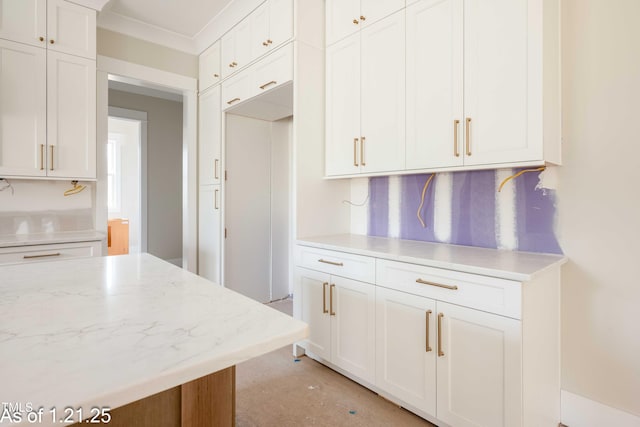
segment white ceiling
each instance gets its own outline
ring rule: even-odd
[[[263,0],[109,0],[99,13],[97,22],[99,27],[114,31],[162,45],[194,54],[199,54],[222,34],[230,28],[231,23],[237,22],[259,5]]]

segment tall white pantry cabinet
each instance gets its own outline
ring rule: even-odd
[[[94,10],[61,0],[0,0],[0,177],[96,179],[96,16]]]

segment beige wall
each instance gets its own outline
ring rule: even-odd
[[[149,42],[119,33],[100,28],[97,28],[97,50],[98,54],[174,73],[194,78],[198,78],[198,57],[187,53]]]
[[[182,103],[113,90],[109,90],[109,106],[124,108],[147,112],[147,198],[148,208],[147,223],[148,237],[147,242],[148,252],[165,260],[182,258],[182,199],[183,107]]]
[[[640,93],[640,0],[562,0],[563,76],[563,144],[564,166],[559,168],[558,206],[560,218],[559,235],[562,247],[571,262],[563,269],[562,314],[562,377],[563,389],[625,411],[640,415],[640,232],[640,168],[637,163],[640,156],[639,104]]]

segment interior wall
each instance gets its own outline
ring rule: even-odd
[[[147,203],[148,209],[147,228],[148,232],[147,243],[148,252],[163,259],[177,261],[182,259],[182,202],[183,176],[182,172],[183,158],[183,103],[113,90],[109,90],[109,106],[117,107],[147,112]]]
[[[562,385],[565,390],[640,416],[640,323],[637,318],[640,295],[637,243],[640,239],[640,200],[635,186],[640,180],[637,116],[640,93],[640,28],[637,23],[640,12],[640,3],[636,0],[562,0],[563,167],[559,167],[558,207],[560,218],[559,238],[569,262],[562,271]]]
[[[126,35],[97,27],[97,51],[98,55],[102,55],[145,66],[198,79],[198,57],[187,53]]]

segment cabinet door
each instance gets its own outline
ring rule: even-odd
[[[291,39],[293,36],[294,29],[293,24],[294,20],[293,13],[293,0],[269,0],[269,36],[268,40],[269,48],[273,49]]]
[[[404,170],[405,166],[405,107],[405,16],[403,10],[361,31],[361,143],[361,155],[360,162],[363,172],[378,172]],[[353,73],[352,70],[342,69],[342,73]]]
[[[421,0],[406,9],[407,26],[406,37],[407,55],[407,73],[406,168],[411,169],[456,166],[463,165],[462,149],[463,145],[463,27],[462,10],[463,0]]]
[[[55,51],[79,56],[92,59],[96,59],[96,13],[94,10],[71,3],[64,0],[48,0],[47,41],[48,48]]]
[[[390,394],[434,416],[436,415],[436,304],[434,300],[380,287],[376,287],[376,386]]]
[[[359,157],[360,115],[360,35],[354,35],[331,46],[326,51],[326,130],[325,134],[326,160],[326,175],[338,175],[352,174],[360,172]]]
[[[46,172],[44,166],[46,159],[46,53],[44,49],[4,40],[0,40],[0,176],[44,176]]]
[[[0,38],[42,47],[46,46],[46,0],[0,0]]]
[[[251,67],[252,81],[251,96],[257,95],[263,93],[279,86],[293,79],[293,44],[290,44],[270,54]]]
[[[220,284],[221,246],[221,223],[220,208],[221,198],[219,185],[200,186],[199,197],[198,240],[198,274],[203,277],[216,283]]]
[[[520,321],[480,311],[446,303],[438,302],[437,306],[441,345],[437,349],[439,356],[437,360],[437,417],[447,424],[463,427],[491,426],[496,427],[521,427],[521,326]]]
[[[249,18],[251,22],[250,29],[251,27],[251,60],[257,59],[265,53],[269,51],[270,47],[269,40],[269,1],[267,1],[252,12]]]
[[[200,55],[199,60],[199,90],[202,92],[211,86],[220,81],[220,60],[221,62],[220,53],[220,42],[217,41]]]
[[[360,282],[331,275],[330,292],[331,301],[329,307],[331,314],[331,361],[337,366],[368,382],[373,384],[375,380],[375,285]]]
[[[48,176],[74,178],[96,178],[96,70],[95,61],[70,55],[49,51],[47,55],[47,110]]]
[[[330,275],[302,268],[295,268],[295,275],[296,297],[298,300],[299,318],[309,325],[309,334],[306,340],[303,341],[302,346],[308,351],[326,360],[330,360],[331,354],[331,326],[329,304],[329,289]]]
[[[239,23],[231,30],[224,35],[221,39],[222,75],[223,78],[232,74],[236,71],[245,66],[252,60],[251,43],[251,18],[247,17]]]
[[[360,0],[326,0],[326,44],[328,46],[340,40],[345,37],[358,31],[360,27]]]
[[[531,0],[498,0],[494,1],[474,0],[465,0],[464,8],[465,44],[465,124],[469,127],[470,139],[467,143],[469,155],[465,159],[465,165],[490,164],[510,162],[542,160],[541,120],[532,119],[541,115],[540,108],[535,108],[533,94],[541,88],[531,82],[542,74],[535,66],[541,62],[535,58],[535,51],[541,47],[528,39],[528,28],[535,32],[534,16],[529,16],[528,8],[542,2]]]
[[[199,161],[199,184],[204,185],[219,184],[222,169],[221,160],[221,116],[220,93],[220,86],[215,86],[199,96],[199,151],[198,155]]]
[[[405,6],[405,0],[386,0],[382,1],[378,0],[361,0],[360,5],[360,13],[358,16],[361,22],[362,27],[372,24],[404,8]]]

